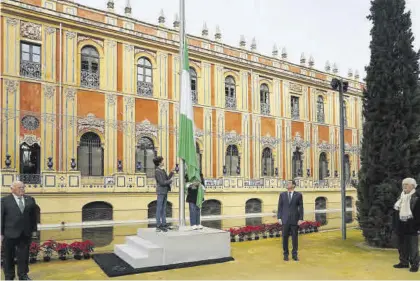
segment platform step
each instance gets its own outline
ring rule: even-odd
[[[148,267],[159,265],[154,259],[150,259],[148,254],[144,251],[141,250],[137,248],[133,248],[133,247],[127,244],[118,244],[120,245],[115,245],[114,249],[114,253],[123,260],[133,267],[133,268]]]

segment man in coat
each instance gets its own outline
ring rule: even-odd
[[[29,258],[29,250],[31,239],[36,237],[37,225],[36,204],[35,199],[30,196],[25,195],[25,187],[23,183],[18,180],[11,185],[11,194],[1,198],[1,234],[2,246],[4,250],[4,263],[3,268],[6,280],[13,280],[15,277],[15,267],[14,260],[16,255],[17,259],[17,267],[19,280],[31,280],[28,276],[29,268],[28,264]]]
[[[279,223],[283,226],[282,228],[283,248],[284,260],[287,261],[289,260],[289,249],[288,244],[290,232],[292,236],[292,256],[293,260],[298,261],[298,227],[303,221],[304,214],[303,201],[303,197],[301,193],[294,191],[296,184],[294,180],[289,182],[287,188],[287,192],[280,193],[278,204],[278,212],[277,216]]]
[[[168,232],[168,226],[166,223],[166,214],[167,196],[169,191],[171,190],[172,178],[174,174],[174,170],[172,170],[168,176],[167,172],[163,169],[164,165],[163,157],[159,156],[155,158],[154,157],[153,161],[156,167],[155,175],[156,181],[157,204],[156,217],[157,226],[156,231],[161,232],[159,231]]]

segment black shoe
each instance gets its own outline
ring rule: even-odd
[[[407,264],[397,263],[399,264],[396,264],[392,267],[400,269],[401,268],[409,268],[409,265]]]
[[[284,256],[284,261],[289,261],[289,257],[288,256]]]
[[[14,277],[12,276],[7,276],[6,275],[5,280],[14,280]]]
[[[162,232],[161,227],[156,227],[156,232],[161,232],[161,230]]]
[[[297,256],[294,256],[292,257],[294,261],[299,261],[299,260]]]
[[[24,275],[24,276],[19,277],[19,280],[32,280],[31,277],[30,279],[28,275]]]
[[[412,272],[418,272],[419,268],[420,267],[414,267],[412,266],[409,271]]]
[[[166,232],[169,230],[164,226],[163,226],[159,228],[162,230],[160,231]]]

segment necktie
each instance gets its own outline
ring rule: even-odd
[[[22,214],[24,211],[24,207],[22,199],[22,197],[20,197],[19,199],[18,197],[19,205],[18,203],[19,207],[19,208]]]
[[[293,193],[289,192],[289,204],[291,202],[292,198],[292,194]]]

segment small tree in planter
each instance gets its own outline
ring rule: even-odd
[[[48,240],[43,243],[41,247],[43,254],[43,260],[46,262],[50,261],[54,250],[55,250],[56,244],[56,242],[52,240]]]
[[[38,254],[39,254],[40,249],[40,245],[38,243],[34,242],[32,242],[29,249],[29,254],[30,260],[29,258],[30,263],[36,263]]]
[[[92,252],[94,252],[94,245],[92,241],[88,240],[87,240],[83,242],[83,255],[85,259],[89,259]]]
[[[81,260],[83,256],[82,254],[83,252],[83,246],[82,242],[74,242],[69,245],[69,247],[73,255],[76,260]]]
[[[57,243],[56,248],[56,250],[59,256],[59,259],[64,260],[66,260],[68,255],[70,251],[69,250],[69,245],[66,243]]]

